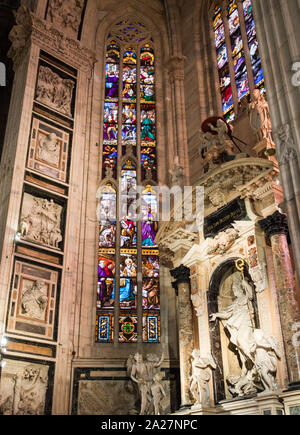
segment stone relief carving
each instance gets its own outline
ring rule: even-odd
[[[162,382],[163,373],[160,372],[160,368],[164,359],[164,355],[160,358],[154,354],[147,354],[145,361],[141,354],[137,353],[134,355],[130,355],[127,361],[127,370],[131,379],[137,386],[141,404],[140,415],[147,415],[152,414],[159,415],[164,411],[165,407],[163,400],[166,396],[166,395]]]
[[[81,22],[82,14],[84,6],[85,0],[71,0],[67,1],[63,0],[49,0],[49,6],[47,16],[47,20],[54,24],[58,28],[63,29],[64,33],[71,38],[78,39],[78,33]]]
[[[251,278],[255,285],[255,288],[258,293],[262,292],[266,289],[268,285],[267,268],[266,263],[262,263],[253,268],[250,268],[249,271]]]
[[[41,103],[46,105],[51,108],[56,110],[66,116],[72,117],[71,108],[74,86],[75,88],[75,81],[68,79],[64,79],[57,74],[48,67],[41,66],[39,71],[37,87],[36,94],[36,100]]]
[[[295,149],[295,144],[293,139],[291,135],[291,129],[289,124],[285,124],[274,134],[277,147],[277,154],[276,152],[278,162],[282,165],[287,164],[293,159],[297,159],[297,153]]]
[[[45,320],[45,314],[48,303],[48,295],[47,297],[48,290],[45,282],[37,280],[30,286],[24,289],[21,299],[22,314],[35,319]]]
[[[273,143],[272,128],[269,110],[269,106],[265,98],[258,89],[255,89],[253,93],[252,99],[249,105],[249,112],[250,124],[253,130],[257,137],[257,141],[261,141],[265,139],[272,143]]]
[[[183,187],[184,185],[184,168],[179,163],[179,158],[177,155],[175,158],[174,168],[173,171],[169,171],[171,179],[171,185],[174,186],[178,186]]]
[[[232,228],[229,228],[224,231],[218,233],[213,240],[212,245],[214,246],[211,248],[209,248],[208,253],[210,255],[216,255],[223,254],[229,250],[233,245],[238,237],[239,237],[239,233],[236,229]]]
[[[201,357],[200,350],[194,349],[192,353],[192,375],[190,378],[191,383],[190,388],[191,392],[196,404],[200,404],[204,407],[210,407],[210,399],[209,382],[211,378],[211,370],[216,368],[216,363],[211,355]]]
[[[51,133],[45,137],[40,139],[38,146],[38,153],[37,157],[41,160],[42,160],[52,165],[58,166],[59,162],[61,148],[57,137],[55,133]]]
[[[276,388],[275,380],[277,368],[277,361],[280,357],[277,341],[275,337],[266,337],[262,330],[255,328],[253,317],[254,312],[253,303],[253,290],[251,284],[244,278],[238,280],[235,276],[232,288],[235,298],[232,304],[223,311],[210,315],[210,321],[213,322],[219,319],[222,323],[229,336],[230,344],[233,350],[228,350],[231,352],[237,352],[241,366],[241,375],[227,373],[226,380],[228,389],[232,396],[243,396],[261,391],[274,391]]]
[[[2,372],[2,374],[0,408],[2,414],[11,415],[43,415],[45,408],[45,401],[48,379],[48,366],[34,364],[26,365],[22,362],[11,362],[7,359],[7,364]]]
[[[23,207],[21,217],[20,227],[21,237],[26,240],[38,243],[58,249],[60,243],[63,241],[60,227],[61,223],[62,207],[54,202],[52,199],[50,201],[42,198],[38,198],[26,193],[24,195]]]

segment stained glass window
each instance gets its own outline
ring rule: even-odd
[[[114,27],[108,38],[105,69],[106,73],[104,107],[102,155],[102,184],[99,197],[99,239],[96,342],[107,343],[111,342],[130,343],[140,340],[146,343],[160,342],[160,298],[159,275],[159,252],[155,239],[158,229],[158,200],[155,190],[157,171],[157,156],[155,56],[153,41],[142,24],[121,22]],[[137,187],[142,184],[140,199],[140,216],[137,215]]]
[[[250,93],[250,82],[254,88],[264,89],[264,83],[263,74],[256,33],[251,0],[244,0],[240,6],[236,0],[231,0],[227,2],[227,11],[223,10],[218,6],[215,7],[213,14],[213,28],[216,50],[217,62],[223,113],[225,119],[232,120],[235,118],[234,107],[237,107],[239,102]],[[226,34],[226,26],[228,30]]]

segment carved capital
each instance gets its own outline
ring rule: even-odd
[[[184,283],[190,284],[190,269],[184,266],[185,265],[180,265],[180,266],[170,271],[171,276],[176,280],[172,283],[172,285],[176,292],[177,295],[178,293],[178,285]]]
[[[280,234],[288,235],[289,231],[288,226],[287,215],[283,214],[278,211],[277,211],[272,215],[267,217],[267,218],[258,222],[260,226],[268,237],[272,237],[273,235]]]

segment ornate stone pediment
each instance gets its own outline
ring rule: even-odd
[[[21,62],[24,54],[26,53],[32,43],[37,45],[42,49],[55,56],[60,58],[65,62],[80,70],[87,71],[91,71],[96,60],[95,53],[85,47],[77,40],[71,38],[62,31],[59,30],[46,21],[39,18],[32,12],[22,5],[15,14],[16,24],[9,34],[9,38],[12,44],[7,56],[13,60],[15,70]]]

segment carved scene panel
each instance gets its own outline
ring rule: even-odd
[[[33,265],[16,259],[13,276],[10,303],[9,307],[7,331],[28,336],[40,337],[51,340],[55,339],[55,325],[56,313],[55,313],[57,294],[58,272],[47,268]]]
[[[63,182],[67,181],[68,158],[68,154],[70,135],[66,132],[34,117],[33,120],[27,167],[47,176]]]

